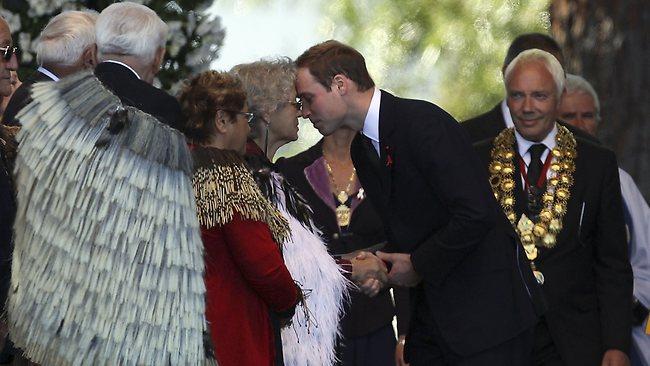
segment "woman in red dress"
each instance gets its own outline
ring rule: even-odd
[[[245,94],[238,79],[225,73],[207,71],[193,78],[181,93],[180,102],[188,119],[183,129],[190,142],[195,164],[193,180],[197,208],[205,250],[206,317],[209,323],[217,361],[220,366],[239,365],[274,365],[275,354],[282,351],[275,349],[273,332],[269,318],[269,311],[274,311],[290,319],[301,294],[283,262],[279,244],[290,235],[288,223],[271,203],[264,197],[255,183],[242,158],[253,115],[247,111]]]

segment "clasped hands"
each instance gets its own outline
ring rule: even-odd
[[[398,253],[387,253],[379,252],[375,255],[365,251],[361,251],[351,258],[352,268],[351,280],[359,287],[360,291],[370,297],[377,295],[382,289],[388,285],[392,285],[410,287],[417,285],[421,280],[420,276],[416,273],[410,259],[410,254]],[[391,268],[390,273],[387,268],[385,262],[391,264]]]

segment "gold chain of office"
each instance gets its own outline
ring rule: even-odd
[[[523,213],[518,223],[514,210],[515,198],[514,192],[515,182],[513,178],[515,169],[514,164],[516,154],[514,150],[515,142],[514,128],[505,129],[495,139],[491,154],[492,161],[489,166],[490,182],[495,197],[519,236],[530,260],[535,259],[537,252],[536,247],[553,248],[556,244],[556,237],[562,228],[562,220],[567,208],[567,203],[570,196],[570,189],[574,181],[573,174],[575,170],[576,146],[576,140],[572,134],[566,127],[558,125],[558,132],[556,138],[556,147],[551,152],[553,156],[550,166],[551,174],[541,198],[543,206],[539,214],[539,218],[536,223],[531,220]]]
[[[323,153],[323,158],[330,182],[332,188],[339,203],[337,205],[335,211],[337,222],[340,227],[345,227],[349,225],[351,220],[351,208],[347,204],[349,197],[352,193],[351,190],[356,178],[356,170],[354,166],[352,168],[352,173],[345,188],[341,189],[336,183],[333,170],[324,154]]]

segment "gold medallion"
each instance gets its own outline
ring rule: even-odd
[[[544,276],[540,271],[534,270],[533,273],[537,281],[540,285],[543,285],[545,280]]]
[[[344,204],[342,204],[337,207],[335,211],[338,225],[342,227],[347,226],[349,225],[350,221],[350,208]]]
[[[349,197],[348,193],[344,190],[343,190],[338,193],[337,198],[340,203],[343,204],[347,202]]]
[[[532,261],[536,259],[538,255],[538,251],[537,247],[533,244],[528,244],[523,246],[528,260]]]
[[[350,197],[353,186],[356,181],[356,169],[352,165],[352,173],[345,188],[341,189],[335,182],[333,170],[323,153],[324,163],[329,176],[332,192],[338,202],[338,205],[335,210],[338,225],[342,227],[350,225],[351,215],[351,210],[347,203]],[[362,189],[359,189],[357,196],[358,199],[363,199],[364,193]]]
[[[516,142],[513,128],[503,130],[495,139],[491,155],[493,159],[489,165],[490,177],[490,182],[494,195],[499,202],[506,216],[515,229],[524,246],[533,244],[539,247],[552,248],[557,244],[556,238],[562,228],[562,220],[566,212],[574,179],[572,174],[575,170],[575,159],[577,155],[575,139],[569,130],[562,126],[558,126],[558,133],[556,137],[556,146],[552,151],[552,158],[550,168],[550,175],[546,189],[542,194],[539,202],[540,212],[535,222],[524,215],[518,220],[514,209],[515,203],[513,165],[512,159],[516,156],[514,149]]]

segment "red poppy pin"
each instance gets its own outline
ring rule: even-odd
[[[393,163],[392,150],[392,149],[389,145],[385,146],[386,158],[386,167],[388,168],[392,168]]]

